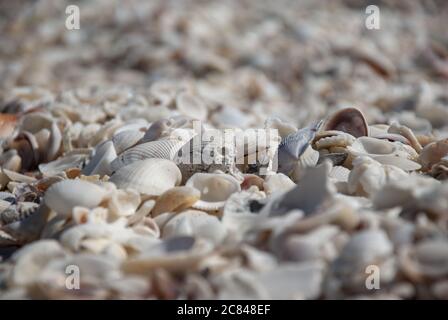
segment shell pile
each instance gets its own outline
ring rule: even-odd
[[[447,5],[442,1],[380,1],[381,30],[367,30],[365,7],[354,1],[266,1],[253,0],[205,1],[80,1],[80,30],[65,29],[65,9],[71,1],[2,1],[0,8],[0,299],[448,299],[448,41],[446,37]],[[243,164],[228,156],[229,146],[213,140],[189,148],[197,135],[198,129],[276,129],[280,137],[275,153],[265,145],[253,152],[264,153],[269,164],[246,162],[251,153],[243,154]],[[222,163],[179,163],[180,154],[195,155],[207,152]],[[77,289],[67,285],[73,278],[70,270],[80,270]],[[376,269],[378,287],[370,287]],[[248,149],[255,142],[249,139],[243,143]]]

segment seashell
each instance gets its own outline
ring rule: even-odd
[[[265,183],[264,179],[254,174],[244,174],[244,179],[242,183],[241,184],[241,189],[244,190],[248,189],[253,186],[256,186],[259,190],[263,190],[263,184]]]
[[[448,179],[448,156],[444,156],[446,157],[441,158],[440,162],[432,166],[431,171],[431,175],[435,178],[439,180],[444,180]]]
[[[394,134],[398,134],[404,137],[408,140],[410,145],[419,153],[422,151],[422,147],[420,143],[411,129],[403,125],[401,125],[395,122],[393,122],[390,126],[388,130],[388,132]]]
[[[351,145],[355,142],[356,138],[350,134],[340,131],[320,131],[316,136],[314,144],[317,150],[328,149],[334,147],[340,147],[344,148]]]
[[[261,273],[254,278],[255,282],[260,284],[267,292],[269,296],[269,299],[314,299],[320,296],[321,292],[321,286],[323,279],[324,265],[320,262],[304,262],[302,263],[284,263],[269,271]]]
[[[99,176],[107,175],[111,175],[112,172],[111,165],[112,162],[117,156],[114,145],[112,141],[108,141],[99,145],[95,148],[93,156],[89,162],[83,169],[81,173],[85,175],[101,175]]]
[[[122,189],[131,188],[136,190],[143,194],[160,196],[164,192],[173,187],[180,184],[182,177],[180,171],[174,162],[164,159],[156,159],[154,158],[135,162],[121,168],[112,175],[109,181],[115,184],[118,188]]]
[[[224,106],[216,112],[210,117],[211,121],[219,127],[224,128],[246,128],[250,126],[254,122],[254,118],[250,115],[242,112],[240,109],[228,106]]]
[[[365,118],[361,111],[355,108],[346,108],[338,111],[331,116],[325,124],[323,129],[326,131],[330,131],[333,130],[345,132],[356,138],[363,136],[368,136],[369,130],[366,119]]]
[[[151,212],[153,217],[155,217],[165,212],[179,212],[185,209],[190,207],[200,199],[201,193],[196,189],[191,187],[185,186],[180,187],[175,187],[170,189],[166,191],[158,198],[156,203],[154,207]]]
[[[21,157],[21,167],[26,170],[32,170],[39,162],[39,153],[38,149],[39,147],[37,142],[35,138],[31,133],[25,131],[17,135],[13,141],[9,144],[9,148],[17,150],[17,154]]]
[[[6,201],[2,201],[3,203],[3,208],[0,214],[0,225],[6,225],[14,222],[23,220],[31,215],[36,212],[36,211],[39,206],[39,204],[31,202],[20,202],[16,205],[12,205],[12,204]]]
[[[13,149],[7,150],[9,151],[3,152],[0,156],[0,166],[8,170],[17,172],[21,170],[22,164],[22,160],[20,156],[18,154],[17,150]]]
[[[9,169],[2,168],[1,170],[4,175],[9,179],[9,181],[24,183],[32,183],[37,180],[34,177],[22,174],[13,171],[7,170]]]
[[[335,193],[335,189],[328,179],[327,175],[330,170],[331,166],[328,162],[326,162],[318,167],[308,168],[299,183],[291,190],[277,195],[270,200],[263,208],[260,214],[267,216],[276,216],[283,215],[294,209],[300,209],[306,214],[310,214],[316,210],[326,200],[333,194]]]
[[[285,137],[280,143],[277,150],[278,172],[283,173],[289,175],[296,165],[302,155],[309,147],[311,142],[314,138],[316,131],[318,131],[322,123],[323,122],[319,122],[309,127],[307,127]],[[317,164],[317,158],[316,161]]]
[[[312,167],[316,166],[319,160],[320,156],[319,151],[315,150],[309,145],[302,155],[300,157],[291,175],[292,180],[296,182],[299,181],[304,172],[305,168]]]
[[[162,237],[166,238],[178,236],[189,236],[197,238],[204,238],[210,240],[216,245],[221,243],[224,239],[227,233],[225,228],[218,218],[215,217],[204,212],[193,210],[187,210],[177,215],[165,224],[162,231]]]
[[[18,119],[17,115],[13,114],[0,113],[0,138],[7,138],[12,135],[15,130],[17,125]]]
[[[375,265],[381,269],[381,283],[389,283],[394,277],[396,272],[393,257],[393,246],[384,231],[375,229],[364,230],[353,235],[344,247],[337,258],[332,263],[330,269],[330,281],[326,284],[334,288],[330,290],[345,289],[356,292],[361,292],[365,291],[366,269],[368,265]]]
[[[39,240],[15,252],[11,258],[15,263],[14,267],[10,276],[9,280],[12,285],[23,286],[29,286],[34,283],[49,262],[53,259],[62,258],[67,255],[57,241],[53,240]]]
[[[60,130],[56,123],[57,122],[52,122],[50,129],[50,135],[46,149],[44,161],[47,162],[54,160],[58,155],[61,147],[62,141],[62,135]]]
[[[202,173],[196,173],[186,182],[186,186],[194,188],[200,191],[200,199],[192,206],[198,210],[213,211],[221,209],[224,205],[226,200],[235,192],[241,191],[240,183],[235,178],[230,175],[226,174]]]
[[[181,116],[176,116],[167,119],[163,119],[153,122],[148,129],[143,137],[139,142],[140,144],[157,140],[169,137],[173,137],[172,133],[177,129],[189,129],[193,128],[193,123],[189,117]]]
[[[44,164],[40,164],[38,168],[43,175],[47,177],[56,175],[60,173],[69,169],[76,168],[81,168],[87,159],[89,155],[83,152],[71,151],[73,152],[68,153],[62,157],[50,162]]]
[[[146,274],[151,270],[158,268],[162,268],[168,271],[175,272],[190,270],[194,270],[205,257],[211,252],[213,245],[205,239],[197,239],[186,236],[179,237],[173,237],[165,240],[160,244],[155,246],[146,252],[137,257],[126,260],[122,265],[122,269],[125,273],[138,274]]]
[[[350,171],[350,170],[342,166],[333,166],[329,174],[329,177],[334,179],[338,181],[343,181],[348,182]]]
[[[376,161],[368,157],[360,156],[353,161],[353,169],[350,171],[348,179],[348,189],[349,193],[363,196],[366,195],[372,195],[379,191],[387,182],[399,180],[407,178],[408,176],[406,172],[395,166],[383,165]]]
[[[410,149],[406,149],[404,144],[394,143],[384,140],[377,139],[369,137],[360,137],[354,142],[352,146],[348,146],[347,148],[353,155],[357,156],[366,155],[383,164],[393,165],[407,171],[418,170],[421,166],[416,162],[409,159],[417,156]]]
[[[133,190],[114,190],[108,200],[108,209],[111,215],[117,218],[125,216],[130,216],[134,214],[141,203],[141,199],[139,193]]]
[[[446,240],[438,239],[428,239],[419,243],[414,247],[408,247],[402,250],[399,256],[400,266],[403,272],[411,279],[415,282],[421,282],[430,279],[446,279],[448,272],[448,249]]]
[[[111,163],[111,167],[113,171],[115,171],[125,166],[141,160],[153,158],[173,160],[177,154],[180,149],[184,146],[187,141],[180,140],[174,139],[169,139],[167,140],[160,140],[144,143],[131,148],[121,154]]]
[[[279,136],[283,139],[290,134],[292,134],[298,130],[296,127],[289,123],[285,122],[278,118],[273,117],[275,118],[268,118],[265,122],[265,128],[268,129],[274,129],[278,130],[278,132]]]
[[[273,193],[276,192],[285,192],[291,190],[294,186],[295,188],[295,183],[287,176],[281,173],[277,173],[277,174],[268,175],[265,180],[263,184],[263,188],[268,195]]]
[[[436,142],[432,142],[424,147],[421,152],[418,159],[422,166],[422,170],[426,171],[430,170],[436,164],[441,161],[442,158],[448,156],[448,139],[444,139]]]
[[[51,209],[63,216],[71,215],[72,209],[76,206],[80,206],[88,208],[93,208],[99,205],[106,195],[106,191],[96,184],[81,180],[66,180],[53,184],[46,192],[44,198],[45,204]]]
[[[114,135],[111,140],[112,140],[114,146],[117,154],[120,154],[137,144],[142,138],[144,136],[144,132],[143,132],[139,130],[125,130],[114,134]]]
[[[182,92],[177,95],[176,100],[176,106],[179,111],[186,116],[199,120],[206,120],[207,116],[207,107],[205,103],[198,97],[191,94],[187,92]]]

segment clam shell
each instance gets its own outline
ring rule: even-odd
[[[324,130],[335,130],[345,132],[355,137],[368,136],[368,127],[367,122],[364,116],[361,111],[355,108],[346,108],[336,112],[329,118],[324,127]]]
[[[193,210],[187,210],[177,215],[166,223],[162,231],[162,237],[167,238],[177,236],[189,236],[208,239],[215,244],[221,243],[224,239],[227,233],[225,228],[218,218],[215,217],[204,212]]]
[[[114,145],[112,141],[108,141],[96,147],[93,156],[87,165],[82,169],[82,174],[87,175],[100,175],[100,176],[112,174],[111,163],[117,156]]]
[[[106,190],[97,185],[96,184],[81,180],[63,180],[65,181],[58,182],[52,185],[46,192],[44,197],[44,201],[47,206],[59,214],[65,216],[71,215],[72,209],[76,206],[80,206],[88,208],[93,208],[99,205],[106,195]]]
[[[153,195],[160,195],[164,192],[173,187],[180,184],[182,178],[181,173],[175,163],[169,160],[154,158],[135,162],[121,168],[112,175],[109,181],[114,183],[120,189],[132,188],[144,194]]]
[[[125,130],[118,133],[117,133],[112,137],[112,141],[114,145],[117,154],[121,154],[121,153],[137,144],[142,137],[144,136],[144,132],[143,132],[139,130]]]
[[[111,163],[111,167],[113,171],[115,171],[125,166],[133,163],[137,161],[146,159],[155,158],[173,160],[177,154],[177,153],[186,142],[177,140],[170,139],[168,140],[159,140],[140,144],[127,150],[121,154]]]
[[[201,195],[199,200],[192,206],[195,208],[201,210],[209,211],[219,210],[224,206],[225,202],[233,193],[241,191],[240,183],[233,177],[227,174],[203,173],[196,173],[186,182],[186,186],[192,187],[200,191]]]
[[[166,191],[160,196],[151,212],[152,216],[155,217],[165,212],[178,212],[192,206],[196,201],[200,199],[201,193],[196,189],[191,187],[185,186],[180,187],[175,187],[170,189]]]

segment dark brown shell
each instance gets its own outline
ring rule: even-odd
[[[363,136],[368,136],[368,127],[367,122],[364,116],[361,111],[355,108],[345,108],[334,113],[328,120],[325,125],[324,130],[333,130],[342,131],[348,133],[357,138]]]

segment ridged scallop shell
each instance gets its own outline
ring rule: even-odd
[[[112,174],[111,163],[117,156],[114,145],[112,141],[108,141],[101,144],[95,148],[95,152],[93,156],[87,165],[82,169],[82,174],[87,175],[98,175],[102,176]]]
[[[364,116],[361,111],[355,108],[346,108],[336,112],[329,118],[324,127],[325,131],[333,130],[345,132],[355,137],[368,136],[368,127],[367,122]]]
[[[181,173],[175,163],[169,160],[154,158],[135,162],[121,168],[112,175],[109,181],[115,184],[119,189],[132,188],[144,194],[153,195],[160,195],[164,192],[173,187],[180,184],[182,178]]]
[[[82,180],[63,180],[65,181],[58,182],[52,185],[46,192],[44,197],[44,201],[47,206],[59,214],[67,216],[72,213],[72,209],[76,206],[80,206],[88,208],[93,208],[99,205],[107,194],[106,190],[93,183]]]
[[[200,191],[201,195],[200,199],[192,207],[201,210],[210,211],[219,210],[224,206],[225,202],[233,193],[241,191],[240,183],[233,177],[227,174],[203,173],[196,173],[186,182],[186,186],[192,187]]]
[[[227,233],[225,228],[218,218],[201,211],[191,210],[187,210],[177,215],[166,223],[162,230],[162,237],[167,238],[177,236],[190,236],[198,238],[204,238],[210,240],[215,244],[221,243],[225,237]]]
[[[201,193],[196,189],[191,187],[185,186],[180,187],[175,187],[170,189],[166,191],[158,198],[156,203],[154,207],[151,212],[151,216],[155,217],[165,212],[178,212],[192,206],[196,201],[200,199]]]
[[[140,144],[127,150],[121,154],[111,163],[111,167],[114,172],[124,166],[134,163],[134,162],[146,159],[155,158],[173,160],[186,141],[181,141],[173,139],[169,139],[165,140],[159,140]]]
[[[118,133],[117,133],[112,137],[112,141],[114,145],[116,152],[118,155],[137,144],[141,139],[144,135],[144,132],[137,130],[125,130]]]

